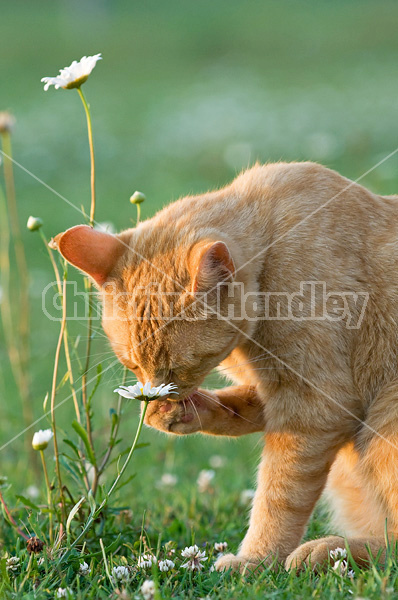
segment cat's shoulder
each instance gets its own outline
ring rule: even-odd
[[[248,187],[257,187],[261,188],[268,187],[297,187],[335,183],[345,183],[349,180],[338,173],[320,164],[309,161],[303,162],[281,162],[261,164],[257,163],[250,168],[242,172],[234,181],[232,185],[237,189],[244,189]]]

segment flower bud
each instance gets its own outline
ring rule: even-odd
[[[15,123],[15,119],[13,115],[7,111],[0,111],[0,133],[9,132],[11,131]]]
[[[49,442],[53,436],[53,433],[51,429],[41,430],[35,432],[32,441],[32,445],[33,449],[39,451],[43,450],[47,448]]]
[[[133,195],[130,198],[130,202],[133,204],[140,204],[146,200],[146,196],[142,193],[138,191],[135,191]]]
[[[38,217],[29,216],[27,223],[27,228],[31,231],[35,231],[39,230],[42,227],[43,223],[42,219]]]

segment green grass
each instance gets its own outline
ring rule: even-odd
[[[98,221],[112,221],[117,229],[128,227],[135,214],[128,200],[135,188],[147,194],[142,216],[149,217],[162,206],[184,194],[197,193],[226,183],[241,169],[255,161],[315,159],[351,178],[358,178],[397,146],[398,97],[396,24],[398,4],[386,1],[271,1],[206,0],[61,3],[39,0],[33,3],[0,3],[0,109],[12,109],[18,121],[13,138],[14,157],[20,164],[79,208],[89,204],[89,160],[83,113],[76,92],[43,91],[40,77],[58,73],[58,69],[85,54],[104,53],[84,90],[92,108],[98,175]],[[121,490],[111,507],[127,507],[133,514],[107,515],[89,539],[90,551],[99,553],[98,537],[102,537],[107,548],[120,535],[118,546],[107,553],[110,564],[136,564],[138,547],[144,521],[145,540],[156,551],[171,539],[181,549],[194,541],[211,554],[214,542],[226,540],[235,552],[245,532],[248,510],[239,503],[241,489],[253,488],[262,441],[255,435],[236,441],[195,437],[175,440],[145,429],[141,440],[151,445],[138,451],[128,472],[136,477]],[[352,598],[398,598],[396,562],[384,571],[376,567],[349,580],[331,571],[319,578],[308,572],[299,576],[269,571],[247,579],[231,574],[203,573],[191,578],[181,571],[157,575],[161,598]],[[77,598],[115,598],[100,555],[92,557],[92,574],[84,578],[75,575],[76,561],[57,571],[50,556],[25,579],[28,556],[5,520],[0,525],[0,556],[19,555],[24,567],[7,577],[3,560],[0,571],[0,598],[52,598],[58,586],[70,586]],[[0,434],[1,472],[10,482],[4,493],[20,524],[31,530],[43,528],[43,515],[25,510],[15,497],[33,484],[38,486],[44,503],[44,481],[28,468],[23,442],[36,428],[48,426],[46,419],[21,436],[21,406],[0,337]],[[34,417],[43,416],[42,402],[50,387],[53,357],[59,325],[46,319],[41,306],[41,292],[53,276],[39,236],[23,231],[31,280],[31,368]],[[15,170],[20,221],[23,227],[30,213],[42,217],[48,237],[83,220],[80,213],[18,166]],[[110,419],[109,409],[115,406],[114,385],[121,382],[121,367],[108,367],[114,360],[96,322],[91,375],[95,375],[95,364],[101,361],[104,373],[94,406],[95,442],[98,449],[104,448]],[[398,159],[396,155],[366,176],[362,183],[384,194],[398,192]],[[226,458],[226,465],[217,470],[212,491],[200,495],[195,481],[215,453]],[[121,426],[122,448],[128,448],[137,423],[137,409],[127,404]],[[306,538],[331,533],[325,509],[320,506],[310,523]],[[70,401],[57,408],[57,418],[67,438],[75,440]],[[138,597],[144,574],[136,571],[125,597]],[[178,475],[178,485],[168,490],[158,486],[164,472]],[[71,323],[71,335],[83,345],[86,334],[84,322]],[[58,391],[58,403],[68,396],[67,385]],[[212,374],[208,385],[220,386],[222,382]],[[82,282],[71,268],[68,276]]]

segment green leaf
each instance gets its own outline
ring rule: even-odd
[[[102,376],[102,366],[103,365],[99,364],[97,366],[97,376],[95,384],[88,399],[88,405],[90,408],[91,402],[91,401],[100,383]]]
[[[22,495],[16,495],[15,497],[19,500],[25,505],[39,512],[40,508],[30,500]]]
[[[95,512],[96,508],[96,502],[93,494],[91,488],[88,493],[88,498],[90,506],[91,512],[92,515]]]
[[[119,491],[126,485],[132,481],[136,476],[136,474],[132,474],[131,476],[127,478],[124,482],[117,486],[117,491]]]
[[[80,459],[79,451],[77,447],[72,441],[67,439],[63,439],[63,442],[72,448],[76,454],[79,459]]]
[[[68,518],[67,517],[66,527],[67,537],[69,541],[70,539],[70,529],[71,523],[74,517],[86,499],[83,495],[79,500],[74,506],[70,512]]]
[[[96,466],[96,461],[95,456],[90,444],[87,433],[83,427],[75,419],[72,423],[73,428],[82,440],[85,446],[87,454],[87,458],[92,465]]]
[[[1,560],[0,558],[0,573],[1,575],[0,579],[8,584],[10,581],[6,566],[7,566],[7,560],[6,558],[2,558]]]
[[[63,387],[68,380],[69,378],[69,371],[67,371],[62,378],[58,385],[56,389],[57,393]]]
[[[49,396],[49,393],[47,392],[43,402],[43,409],[44,413],[46,412],[46,408]]]

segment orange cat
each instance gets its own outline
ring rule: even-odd
[[[332,171],[312,163],[280,164],[253,167],[221,190],[177,201],[137,227],[113,236],[80,225],[61,234],[55,240],[63,257],[93,278],[101,291],[103,306],[103,326],[120,361],[135,373],[138,379],[155,385],[172,381],[178,385],[179,396],[149,404],[147,424],[167,432],[181,434],[199,432],[232,437],[263,430],[265,441],[249,528],[237,555],[219,557],[216,568],[251,569],[276,555],[288,568],[327,562],[329,551],[345,544],[344,538],[335,536],[298,545],[315,504],[325,487],[335,509],[337,527],[347,536],[353,556],[361,564],[384,547],[385,522],[391,538],[398,530],[398,208],[397,199],[378,196]],[[218,366],[237,385],[217,391],[199,390],[207,373]]]

